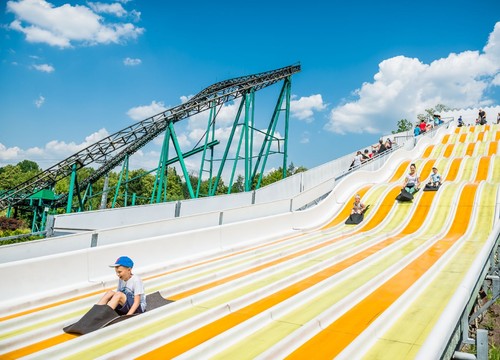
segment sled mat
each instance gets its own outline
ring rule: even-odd
[[[149,311],[155,309],[173,302],[173,300],[170,300],[163,298],[159,291],[157,291],[153,293],[146,296],[146,303],[147,301],[146,311]]]
[[[122,321],[141,314],[123,315],[121,316],[114,310],[107,305],[99,305],[95,304],[79,321],[63,328],[63,331],[67,333],[81,334],[81,335],[89,333],[99,329]],[[170,300],[164,299],[159,292],[155,292],[146,296],[147,307],[146,312],[173,302]]]
[[[364,214],[368,209],[370,206],[371,205],[367,205],[364,209],[361,214],[351,214],[345,222],[345,224],[359,224],[364,218]]]
[[[107,305],[98,305],[96,304],[77,322],[63,328],[63,331],[67,333],[86,334],[101,328],[105,326],[112,321],[119,317],[119,315],[112,308]]]
[[[413,195],[408,192],[407,191],[403,189],[400,194],[396,197],[396,200],[401,201],[412,201],[413,199]]]
[[[351,214],[345,222],[345,224],[358,224],[363,220],[364,216],[363,214]]]
[[[426,185],[423,190],[426,191],[436,191],[438,190],[440,186],[437,187]]]

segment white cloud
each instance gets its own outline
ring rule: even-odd
[[[50,73],[56,70],[55,69],[53,66],[52,66],[48,64],[42,64],[38,65],[33,65],[33,69],[34,68],[39,71],[43,72]]]
[[[4,165],[10,163],[10,160],[14,160],[18,158],[18,154],[22,152],[22,151],[23,150],[18,147],[14,147],[8,148],[0,142],[0,166],[4,166],[3,162],[8,162]]]
[[[306,132],[303,132],[300,139],[300,143],[302,144],[306,144],[310,143],[310,133],[308,131],[304,131]]]
[[[300,120],[303,120],[309,123],[313,121],[313,116],[315,111],[323,111],[326,107],[320,94],[316,94],[308,97],[302,97],[297,100],[293,99],[297,96],[293,96],[290,102],[290,110],[292,115]]]
[[[44,98],[41,94],[34,102],[35,106],[38,108],[39,108],[43,105],[45,101],[45,96]]]
[[[397,121],[403,118],[413,122],[418,114],[439,104],[443,104],[452,108],[461,108],[491,105],[491,100],[485,99],[485,91],[492,86],[498,86],[500,66],[500,21],[495,27],[482,53],[478,51],[465,51],[459,54],[451,53],[446,58],[438,59],[427,65],[418,59],[399,56],[382,61],[379,65],[379,72],[375,74],[373,82],[365,83],[353,93],[354,100],[349,100],[333,109],[329,116],[329,122],[324,126],[329,131],[342,134],[350,132],[357,133],[387,133],[396,128]]]
[[[492,85],[496,86],[500,86],[500,73],[496,75],[493,79],[491,83]]]
[[[135,107],[128,110],[127,115],[133,120],[140,121],[164,111],[167,109],[163,102],[151,101],[153,102],[149,105]]]
[[[127,12],[120,3],[113,3],[109,4],[97,2],[89,2],[88,4],[92,10],[93,10],[97,13],[100,13],[111,14],[118,17],[122,17],[127,15]]]
[[[127,57],[123,61],[124,65],[129,66],[136,66],[141,64],[142,62],[142,60],[137,58],[135,59]]]
[[[90,45],[116,43],[121,43],[128,39],[135,39],[144,32],[143,28],[137,27],[130,23],[108,23],[105,18],[86,6],[65,4],[57,7],[44,0],[22,0],[14,1],[7,1],[7,11],[13,13],[16,19],[10,23],[10,28],[25,34],[26,40],[33,43],[44,43],[62,48],[72,47],[76,44]]]

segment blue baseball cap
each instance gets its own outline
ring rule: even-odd
[[[108,265],[111,267],[123,266],[125,267],[132,268],[134,264],[132,260],[128,257],[126,256],[122,256],[118,258],[113,265]]]

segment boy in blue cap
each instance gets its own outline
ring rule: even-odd
[[[139,276],[132,274],[133,262],[128,256],[121,256],[109,267],[114,267],[119,280],[118,281],[117,291],[110,290],[104,294],[97,304],[100,305],[108,305],[120,315],[129,315],[146,312],[146,300],[143,282]]]

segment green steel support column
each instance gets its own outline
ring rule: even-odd
[[[205,138],[201,160],[197,185],[195,197],[197,198],[199,197],[199,193],[202,181],[204,167],[205,163],[205,159],[208,141],[209,140],[210,130],[211,125],[215,120],[215,107],[211,106],[205,134]]]
[[[92,196],[92,185],[93,184],[89,183],[86,188],[82,201],[82,203],[84,206],[88,198]],[[79,209],[79,211],[81,210],[83,209]]]
[[[245,114],[243,132],[244,130],[245,148],[244,170],[245,176],[245,191],[250,191],[252,184],[252,179],[251,175],[250,162],[252,155],[252,149],[250,148],[250,144],[249,137],[250,139],[249,124],[250,100],[250,95],[248,92],[245,96]]]
[[[74,191],[75,182],[76,176],[76,164],[73,164],[72,167],[72,171],[70,181],[68,197],[68,201],[66,209],[66,213],[71,213],[72,206],[72,202]]]
[[[98,208],[101,209],[106,209],[107,205],[107,201],[109,189],[109,172],[107,172],[104,178],[103,191],[102,191],[100,203]]]
[[[163,181],[163,195],[162,202],[167,202],[168,198],[168,180],[169,176],[168,171],[168,164],[165,168],[165,173]]]
[[[44,231],[45,230],[46,216],[48,211],[48,207],[44,207],[44,210],[42,212],[42,217],[40,227],[40,231]]]
[[[123,174],[126,168],[128,168],[128,155],[126,155],[123,163],[118,182],[116,186],[114,198],[111,207],[114,208],[119,194],[119,191],[123,177]]]
[[[156,203],[160,203],[162,200],[161,196],[163,191],[164,185],[164,179],[166,172],[166,164],[168,157],[168,151],[170,135],[170,131],[167,126],[163,140],[162,149],[156,175],[151,201],[152,204],[155,198]],[[156,194],[156,200],[155,196]]]
[[[212,190],[209,196],[213,196],[215,194],[215,190],[218,186],[222,173],[225,164],[227,160],[227,158],[234,136],[240,118],[244,103],[243,99],[240,103],[231,131],[221,162],[215,182]],[[230,183],[228,187],[228,194],[231,190],[232,180],[234,176],[235,170],[235,166],[234,166],[231,174],[231,178]],[[237,161],[237,156],[235,162]]]
[[[11,212],[12,208],[9,204],[9,206],[7,210],[6,217],[9,218],[11,217]]]
[[[254,123],[255,95],[255,91],[253,87],[250,92],[250,97],[249,95],[250,100],[249,109],[250,123],[249,127],[250,131],[250,157],[248,160],[250,173],[253,166],[253,156],[254,132],[255,128],[254,127]],[[253,175],[250,181],[250,185],[252,185],[253,181]]]
[[[228,193],[229,193],[231,188],[233,184],[234,179],[234,175],[235,175],[238,162],[240,155],[241,148],[244,137],[244,131],[242,130],[240,134],[239,140],[238,142],[237,149],[235,155],[235,160],[233,163],[233,165],[230,180],[229,184],[229,188]]]
[[[126,158],[127,165],[125,171],[124,197],[124,207],[127,207],[128,201],[128,191],[129,173],[129,168],[128,155]]]
[[[252,177],[256,176],[261,159],[262,163],[261,169],[257,183],[256,188],[259,188],[262,180],[263,174],[269,153],[270,147],[273,140],[274,134],[283,102],[285,92],[287,88],[286,80],[282,88],[277,102],[274,110],[272,118],[270,122],[263,142],[257,159]]]
[[[283,179],[287,177],[288,149],[288,141],[289,119],[290,110],[291,90],[291,78],[292,77],[288,76],[285,81],[287,89],[286,90],[285,124],[285,128],[284,145],[283,168]]]
[[[217,189],[216,185],[214,187],[215,181],[213,178],[213,173],[214,153],[214,148],[210,146],[210,151],[209,172],[209,181],[208,192],[209,194],[213,192],[215,195]],[[211,128],[211,142],[215,142],[215,116]],[[213,191],[212,190],[213,187]]]
[[[270,136],[266,136],[267,140],[266,144],[267,144],[265,151],[265,154],[263,158],[258,180],[256,185],[256,189],[260,188],[261,183],[263,176],[265,168],[269,154],[271,145],[272,143],[272,139],[274,136],[275,131],[277,123],[277,118],[276,120],[272,122],[272,127],[271,131]]]
[[[32,225],[31,231],[32,233],[36,231],[37,215],[37,211],[38,207],[36,206],[34,206],[33,214]]]
[[[135,206],[136,202],[136,193],[134,192],[132,196],[132,204],[130,205]]]
[[[173,126],[173,123],[170,123],[169,125],[171,136],[172,142],[173,140],[174,147],[178,156],[180,165],[181,166],[188,190],[191,198],[195,198],[195,194],[194,194],[189,176],[184,160],[184,158],[177,139]]]
[[[79,186],[78,177],[75,178],[76,195],[77,193],[78,203],[78,207],[77,211],[80,212],[82,211],[83,207],[83,203],[81,195],[80,187]]]
[[[93,195],[93,187],[91,183],[89,183],[89,199],[92,199]],[[88,210],[92,210],[93,209],[92,202],[93,201],[89,201],[89,205]]]

